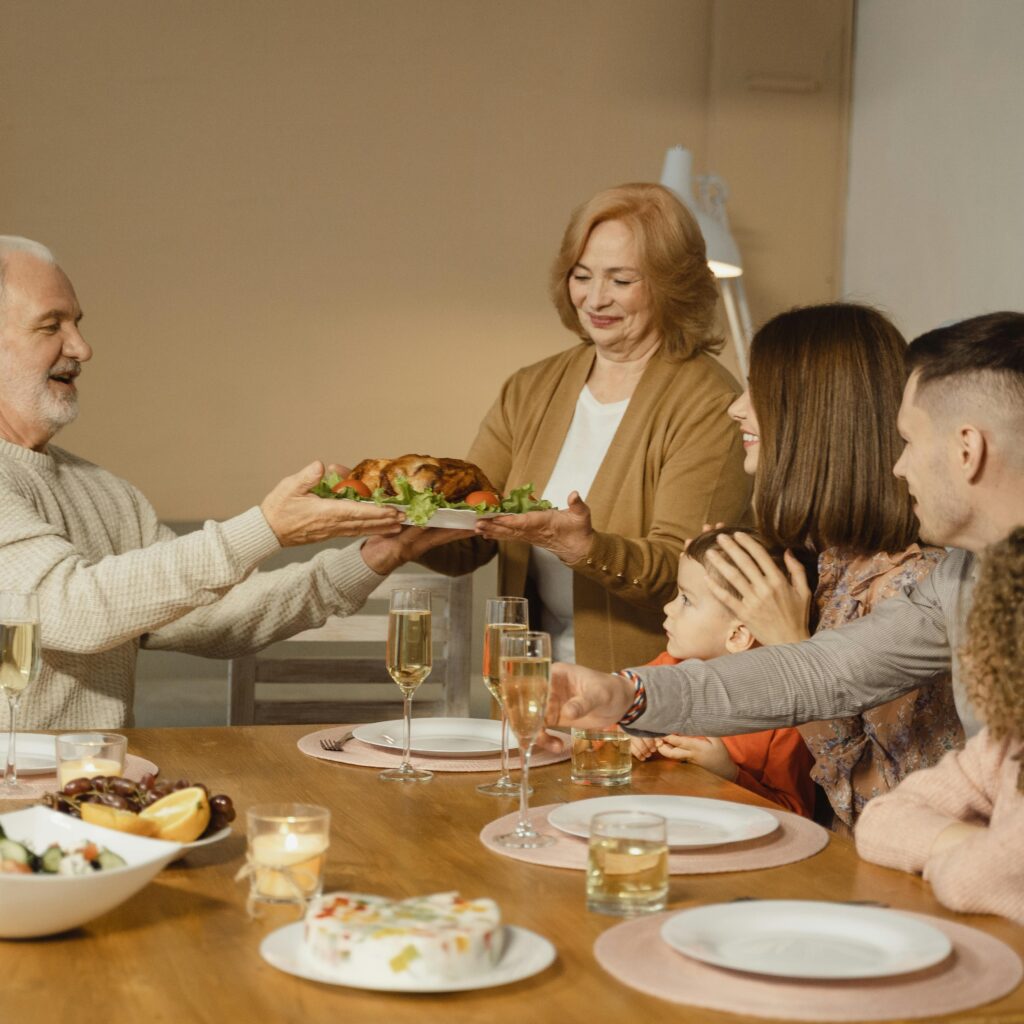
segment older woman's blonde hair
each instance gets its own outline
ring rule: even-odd
[[[967,638],[961,650],[961,663],[968,698],[980,713],[993,738],[1024,742],[1024,525],[1014,529],[1007,538],[989,547],[984,555],[967,621]],[[1017,788],[1024,792],[1024,764],[1018,772]]]
[[[717,293],[713,275],[708,267],[705,242],[694,217],[670,190],[660,185],[648,183],[624,184],[598,193],[573,211],[551,272],[550,294],[564,326],[584,340],[589,340],[569,295],[568,282],[594,228],[600,223],[616,220],[629,226],[636,243],[640,273],[650,301],[650,326],[660,339],[666,352],[684,359],[701,352],[720,352],[724,341],[713,332]]]

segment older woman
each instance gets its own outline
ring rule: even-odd
[[[710,579],[709,588],[743,620],[762,644],[796,642],[808,637],[808,606],[813,601],[818,630],[830,629],[867,614],[879,603],[924,579],[945,556],[944,549],[920,545],[911,498],[904,483],[891,473],[902,445],[895,423],[904,381],[905,340],[884,315],[866,306],[838,303],[794,310],[774,318],[757,332],[751,347],[750,389],[729,410],[743,433],[746,471],[755,475],[754,507],[760,530],[772,545],[809,548],[818,555],[818,584],[812,596],[799,563],[788,554],[791,583],[756,542],[744,537],[718,539],[732,560],[709,558],[740,594],[739,599]],[[947,751],[963,745],[963,732],[954,705],[951,681],[948,677],[852,717],[800,725],[799,729],[816,762],[811,774],[829,797],[836,831],[848,833],[868,800],[893,788],[911,771],[937,763]]]
[[[551,294],[563,324],[581,343],[512,375],[482,424],[468,455],[500,489],[529,483],[558,509],[480,521],[476,538],[442,547],[422,559],[429,566],[453,574],[471,571],[499,552],[499,587],[502,594],[530,596],[533,623],[552,633],[555,657],[610,669],[651,658],[663,647],[661,607],[673,597],[679,552],[706,520],[745,518],[750,488],[743,475],[741,446],[726,411],[738,390],[732,378],[711,356],[720,346],[712,331],[716,292],[697,223],[670,191],[653,184],[629,184],[601,192],[577,209],[570,220],[551,274]]]

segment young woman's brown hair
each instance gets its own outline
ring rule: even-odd
[[[724,342],[714,334],[714,317],[718,291],[707,263],[705,242],[694,217],[670,190],[660,185],[645,183],[625,184],[599,193],[573,211],[550,275],[550,294],[564,326],[584,340],[589,341],[569,296],[567,279],[579,260],[592,230],[600,223],[615,220],[625,223],[634,234],[640,263],[638,269],[647,290],[651,307],[651,324],[667,352],[685,359],[699,352],[719,352]]]
[[[878,311],[864,305],[838,303],[796,309],[775,317],[757,332],[751,346],[750,400],[759,425],[760,443],[753,503],[759,527],[771,544],[794,547],[809,543],[816,551],[835,547],[851,555],[901,552],[917,539],[918,525],[906,485],[891,472],[903,446],[895,425],[905,379],[906,341],[892,323]]]

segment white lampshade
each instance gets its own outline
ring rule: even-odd
[[[693,195],[692,155],[684,146],[673,146],[667,150],[660,183],[673,191],[695,217],[705,240],[709,267],[717,278],[739,277],[743,272],[742,263],[738,248],[727,225],[702,208]]]

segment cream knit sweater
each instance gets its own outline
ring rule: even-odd
[[[25,691],[19,711],[19,728],[113,728],[131,725],[136,658],[139,646],[224,658],[249,652],[321,623],[331,614],[347,615],[359,608],[382,578],[364,564],[357,545],[321,553],[306,562],[268,573],[254,573],[257,565],[281,547],[258,506],[222,523],[207,522],[203,529],[180,538],[159,522],[154,509],[136,488],[94,465],[51,445],[45,454],[0,439],[0,589],[39,593],[44,663],[38,680]],[[7,729],[7,701],[0,701],[0,725]]]
[[[995,741],[985,729],[969,740],[963,750],[950,752],[934,767],[912,773],[893,790],[869,801],[854,832],[859,855],[870,861],[911,872],[922,872],[940,902],[954,911],[1000,914],[1024,925],[1024,795],[1016,787],[1024,745],[1018,741]],[[984,832],[931,857],[930,850],[935,839],[947,826],[958,821],[987,826]]]

